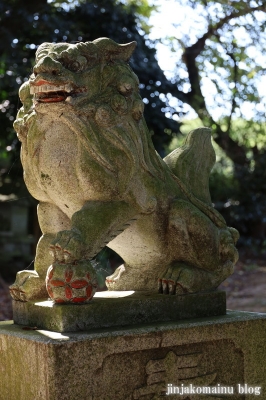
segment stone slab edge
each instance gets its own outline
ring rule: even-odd
[[[13,320],[5,321],[0,321],[0,336],[10,336],[31,341],[50,344],[58,344],[64,342],[70,343],[71,342],[93,340],[112,338],[129,337],[144,336],[152,334],[156,332],[166,335],[171,332],[180,332],[178,336],[180,343],[186,342],[190,342],[188,336],[185,337],[181,334],[185,331],[189,331],[200,330],[202,338],[205,338],[204,330],[208,330],[214,327],[224,332],[230,327],[234,326],[238,332],[240,327],[245,326],[253,321],[265,325],[266,321],[266,313],[260,313],[243,311],[227,310],[225,315],[221,316],[208,317],[204,318],[197,318],[168,322],[164,322],[153,324],[130,325],[123,327],[116,327],[96,329],[89,331],[74,332],[60,333],[48,330],[25,327],[21,325],[15,324]],[[223,337],[223,335],[217,335],[217,331],[215,335]],[[238,335],[240,340],[242,336]]]
[[[178,296],[171,296],[155,294],[146,294],[135,293],[131,296],[119,298],[94,298],[91,303],[82,305],[74,305],[70,304],[66,305],[54,304],[51,301],[47,302],[13,302],[13,309],[14,321],[16,324],[39,328],[59,332],[65,332],[86,331],[94,329],[133,325],[175,321],[194,318],[198,318],[224,315],[226,312],[226,297],[225,292],[217,291],[213,292]]]

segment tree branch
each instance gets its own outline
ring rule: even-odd
[[[232,19],[251,13],[255,11],[266,11],[266,5],[262,5],[254,8],[246,7],[239,11],[235,11],[221,19],[217,24],[213,25],[209,25],[207,32],[200,38],[191,46],[185,48],[182,58],[185,63],[186,64],[189,76],[189,80],[191,85],[191,92],[189,92],[190,101],[189,103],[194,109],[193,103],[196,102],[192,99],[197,96],[200,103],[199,110],[204,109],[206,110],[206,105],[201,91],[200,84],[200,78],[198,68],[196,63],[196,59],[199,54],[203,51],[206,41],[210,37],[217,34],[217,30],[221,28],[225,24]]]
[[[223,25],[230,21],[231,19],[246,15],[251,13],[255,11],[262,11],[266,12],[266,4],[256,7],[247,7],[237,11],[233,12],[230,14],[221,19],[217,24],[213,25],[209,25],[207,32],[200,38],[197,40],[198,41],[191,46],[190,46],[185,49],[183,57],[186,58],[188,54],[189,56],[194,58],[195,59],[201,52],[204,48],[206,40],[216,33],[217,30],[223,27]]]
[[[249,14],[255,11],[266,11],[266,5],[262,5],[254,8],[246,7],[241,10],[235,11],[227,15],[214,25],[210,24],[206,33],[191,46],[185,48],[182,59],[186,65],[191,87],[191,91],[186,94],[186,102],[196,111],[203,122],[206,126],[215,125],[215,132],[217,136],[215,139],[216,143],[222,148],[230,159],[237,165],[247,165],[248,161],[246,155],[246,150],[245,146],[242,146],[229,137],[228,133],[231,126],[231,119],[233,111],[235,107],[235,96],[233,97],[232,104],[232,109],[227,131],[225,133],[219,124],[215,122],[208,112],[203,94],[202,93],[200,85],[200,80],[201,80],[198,67],[196,60],[197,56],[203,51],[207,39],[214,35],[218,35],[218,30],[225,24],[232,19]],[[237,74],[237,66],[236,61],[231,54],[230,56],[234,62],[234,79],[236,84]],[[171,94],[178,96],[174,87]]]
[[[227,51],[227,53],[233,61],[234,63],[234,82],[235,88],[233,89],[232,100],[231,110],[230,115],[228,119],[227,133],[229,133],[231,128],[232,116],[234,112],[236,105],[235,96],[236,98],[236,89],[238,74],[238,68],[236,59],[233,53],[228,53]]]

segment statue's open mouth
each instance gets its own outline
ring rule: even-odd
[[[30,90],[30,94],[34,95],[34,99],[39,102],[45,102],[49,103],[54,102],[60,102],[64,101],[71,102],[72,98],[85,91],[87,91],[83,88],[74,88],[71,84],[55,85],[45,81],[41,81],[34,85],[31,85]]]

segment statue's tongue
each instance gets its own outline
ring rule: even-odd
[[[59,102],[64,101],[66,97],[66,93],[62,91],[60,91],[56,92],[40,93],[38,95],[38,101],[43,102]]]

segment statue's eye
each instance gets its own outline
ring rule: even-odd
[[[69,70],[73,71],[77,71],[81,69],[81,66],[79,62],[77,61],[72,61],[74,62],[70,62],[67,67],[68,67]]]

